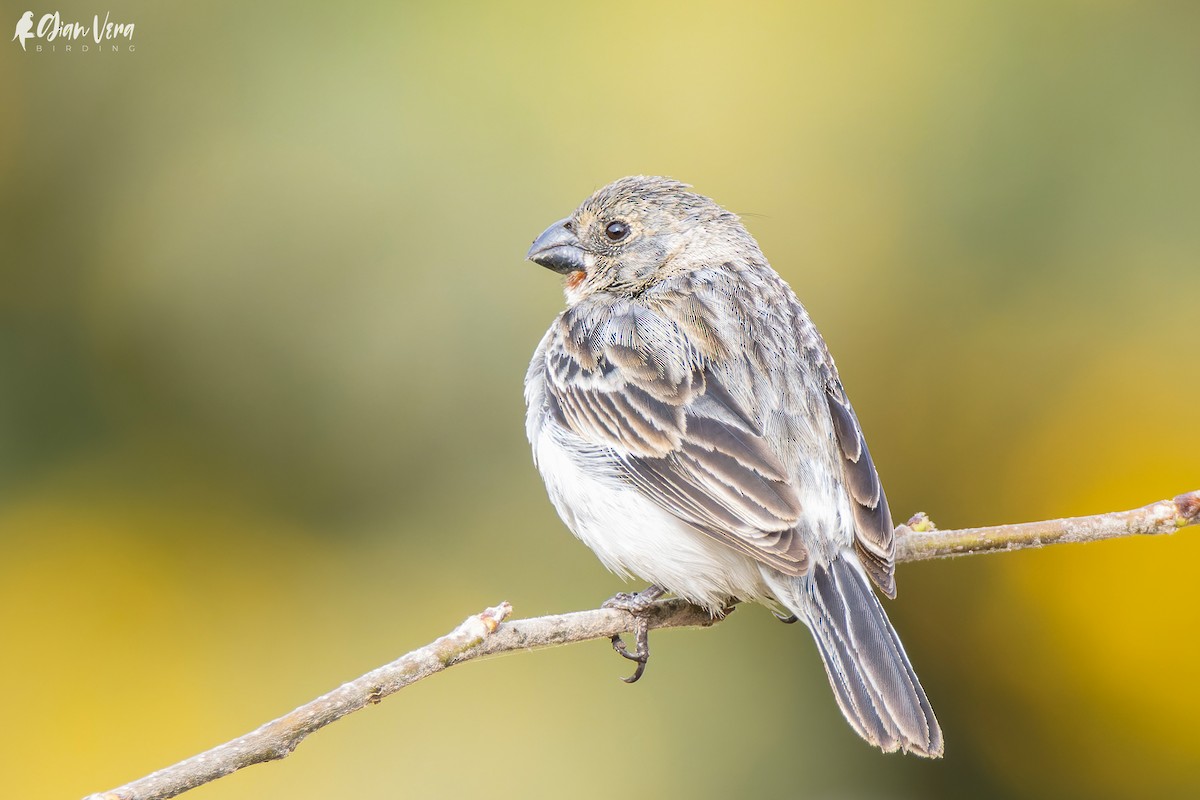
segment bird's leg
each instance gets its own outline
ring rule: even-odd
[[[649,622],[645,614],[652,604],[665,593],[664,589],[656,585],[652,585],[641,591],[634,593],[619,593],[603,603],[602,607],[626,611],[634,616],[635,623],[634,630],[636,649],[631,653],[619,634],[612,636],[611,640],[614,650],[623,657],[638,662],[634,673],[629,677],[621,679],[628,683],[633,683],[640,679],[645,669],[649,656],[648,636]]]

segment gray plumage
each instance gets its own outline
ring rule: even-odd
[[[792,291],[771,267],[737,217],[680,183],[662,178],[630,177],[606,186],[536,240],[530,258],[566,275],[567,309],[556,318],[534,354],[526,379],[527,432],[552,501],[568,526],[617,574],[639,577],[719,613],[731,599],[757,601],[795,615],[812,630],[839,704],[859,735],[886,751],[902,750],[928,756],[942,755],[942,733],[897,637],[867,580],[894,597],[894,536],[887,502],[862,434],[825,343]]]

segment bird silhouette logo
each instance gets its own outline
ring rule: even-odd
[[[23,50],[26,50],[26,41],[34,36],[32,32],[34,25],[32,11],[26,11],[16,25],[13,41],[19,39]]]

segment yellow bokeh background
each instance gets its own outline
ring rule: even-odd
[[[864,426],[898,520],[923,509],[945,528],[1120,510],[1200,487],[1200,324],[1200,7],[1184,3],[396,3],[131,3],[110,10],[136,26],[134,53],[22,52],[15,41],[0,47],[0,672],[6,698],[0,734],[0,795],[67,798],[106,789],[233,737],[444,632],[483,607],[509,599],[520,617],[591,607],[621,587],[554,517],[524,442],[521,382],[529,354],[562,302],[556,277],[521,260],[530,239],[600,185],[628,173],[666,174],[690,182],[742,216],[823,329]],[[808,636],[747,607],[713,630],[660,632],[646,678],[631,688],[604,641],[460,666],[311,737],[284,763],[255,767],[194,791],[188,797],[650,797],[1200,797],[1200,599],[1196,596],[1200,533],[1182,534],[899,567],[899,599],[887,605],[946,730],[946,759],[936,764],[873,752],[841,720]],[[57,9],[69,21],[106,11],[72,0]]]

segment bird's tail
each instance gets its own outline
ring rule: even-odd
[[[943,735],[926,695],[887,616],[852,554],[843,554],[828,565],[815,567],[810,575],[800,579],[786,578],[778,573],[767,576],[779,599],[811,629],[837,700],[845,717],[862,737],[885,752],[902,751],[933,758],[943,755]]]

